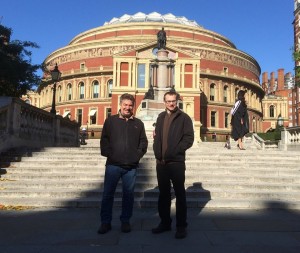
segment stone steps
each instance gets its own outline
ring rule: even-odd
[[[289,152],[274,150],[261,151],[252,147],[244,151],[234,149],[228,150],[223,148],[224,143],[200,143],[192,147],[187,153],[186,183],[188,207],[226,208],[263,208],[269,206],[276,208],[287,206],[292,209],[300,209],[300,153],[296,151]],[[21,157],[18,152],[9,152],[5,154],[5,159],[1,158],[3,166],[0,172],[0,204],[11,205],[20,205],[42,207],[99,207],[101,198],[105,165],[105,158],[101,157],[99,147],[95,142],[93,147],[67,148],[46,148],[40,151],[31,151],[23,152]],[[149,150],[142,160],[138,172],[135,193],[135,205],[145,207],[156,207],[158,195],[157,183],[153,151]],[[121,182],[117,189],[115,197],[115,206],[121,206]],[[172,203],[176,203],[173,198]]]

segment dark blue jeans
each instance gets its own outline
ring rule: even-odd
[[[157,164],[156,168],[157,174],[158,184],[159,190],[158,209],[159,215],[161,219],[161,223],[166,226],[171,225],[172,220],[170,211],[171,205],[171,181],[175,192],[176,200],[176,227],[187,227],[187,206],[186,202],[185,179],[185,163],[171,163],[169,164]]]
[[[133,210],[134,198],[134,189],[136,177],[136,172],[137,166],[130,169],[124,169],[118,166],[110,165],[106,165],[104,184],[104,188],[102,201],[101,208],[101,222],[106,224],[111,223],[112,217],[112,211],[115,191],[117,186],[120,179],[122,179],[122,210],[120,218],[121,222],[129,222],[132,215]]]

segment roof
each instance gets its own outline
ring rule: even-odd
[[[183,16],[176,16],[170,13],[163,15],[159,14],[161,13],[154,12],[147,14],[140,12],[137,13],[133,15],[124,14],[124,15],[118,18],[114,17],[109,22],[105,22],[103,26],[108,25],[123,23],[140,22],[157,22],[170,23],[174,23],[186,25],[196,27],[200,27],[202,26],[198,25],[196,21],[190,20]]]

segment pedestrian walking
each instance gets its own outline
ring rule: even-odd
[[[235,141],[238,141],[237,147],[241,150],[245,150],[244,146],[243,145],[243,138],[249,131],[249,119],[247,111],[247,106],[245,98],[245,91],[241,90],[238,93],[237,101],[231,110],[231,117],[232,115],[231,121],[232,129],[231,133],[232,137]]]

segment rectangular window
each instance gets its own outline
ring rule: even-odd
[[[216,127],[216,113],[217,112],[213,111],[211,113],[211,127]]]
[[[138,76],[137,80],[138,78],[137,82],[138,80],[138,88],[145,88],[145,64],[138,64]]]
[[[81,126],[82,124],[82,109],[77,109],[77,121]]]
[[[96,124],[97,109],[91,109],[89,113],[90,119],[90,124]]]
[[[111,115],[111,108],[106,108],[106,118],[110,117]]]
[[[80,71],[83,72],[85,71],[85,63],[81,63],[80,66]]]
[[[225,115],[225,128],[228,128],[229,126],[229,119],[228,121],[229,117],[229,113],[226,112]]]
[[[92,116],[90,118],[90,124],[93,125],[91,124],[96,124],[96,115]]]

